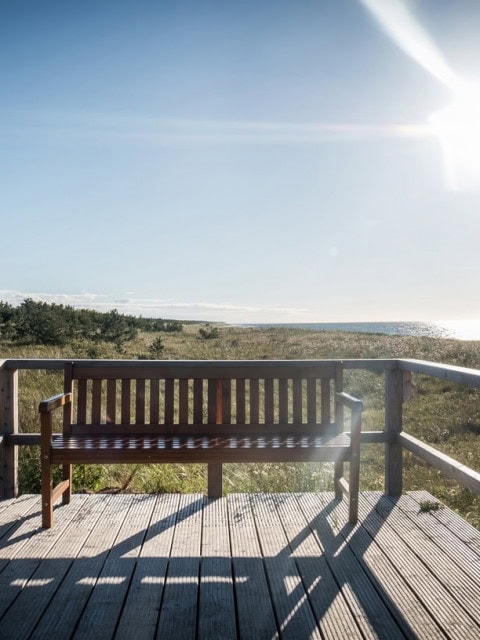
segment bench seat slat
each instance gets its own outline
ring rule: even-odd
[[[211,424],[195,423],[186,425],[177,423],[165,424],[141,424],[98,424],[82,425],[72,424],[66,433],[76,436],[102,436],[107,435],[123,437],[129,434],[137,434],[148,433],[152,435],[176,435],[180,434],[199,435],[207,435],[219,431],[216,423]],[[277,423],[273,424],[255,423],[222,425],[221,432],[227,435],[233,434],[256,435],[266,435],[274,433],[285,433],[322,435],[326,436],[329,432],[336,434],[336,427],[334,423],[323,424],[299,423]]]
[[[58,436],[53,439],[51,451],[51,463],[71,463],[80,460],[86,463],[106,463],[113,461],[144,463],[161,461],[208,462],[220,459],[224,462],[235,461],[302,461],[335,460],[339,458],[347,461],[350,457],[350,437],[346,433],[336,436],[320,436],[292,434],[273,434],[266,436],[253,435],[247,436],[243,434],[226,436],[222,434],[199,436],[185,434],[156,436],[150,434],[119,436]]]

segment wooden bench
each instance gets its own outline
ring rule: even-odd
[[[151,463],[208,463],[208,496],[222,496],[222,463],[322,461],[334,462],[335,496],[347,495],[349,499],[349,522],[356,523],[358,507],[360,437],[362,403],[342,391],[342,366],[340,361],[79,361],[64,365],[64,392],[40,403],[41,431],[42,517],[44,528],[53,525],[53,505],[61,496],[64,504],[69,503],[72,487],[72,464]],[[53,429],[53,410],[63,406],[63,431],[57,434]],[[63,480],[54,488],[52,477],[52,465],[63,464]],[[344,433],[344,406],[351,410],[350,433]],[[350,463],[349,482],[343,478],[343,464],[346,460]]]

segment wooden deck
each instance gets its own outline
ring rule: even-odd
[[[382,638],[473,638],[480,638],[480,534],[447,508],[428,513],[419,512],[420,501],[433,498],[425,493],[415,491],[395,501],[374,493],[361,494],[359,524],[353,528],[347,524],[346,501],[339,505],[330,494],[237,494],[213,502],[199,495],[75,495],[70,506],[56,508],[56,524],[52,530],[40,530],[40,497],[35,495],[0,502],[0,639],[55,638],[123,638],[206,638],[210,640],[238,638]]]

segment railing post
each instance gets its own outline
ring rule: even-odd
[[[0,416],[1,432],[3,436],[18,433],[18,370],[9,370],[4,367],[0,369]],[[0,496],[4,498],[9,498],[16,497],[18,493],[18,447],[8,443],[4,439],[0,448]]]
[[[385,444],[385,494],[391,496],[400,496],[402,493],[403,457],[402,453],[403,448],[397,437],[402,430],[403,375],[402,371],[398,369],[387,369],[385,372],[385,428],[389,437],[389,441]]]

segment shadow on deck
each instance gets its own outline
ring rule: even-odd
[[[40,529],[40,496],[25,496],[0,503],[0,638],[184,638],[382,638],[480,638],[480,533],[447,508],[429,513],[420,512],[420,501],[434,498],[423,492],[414,492],[395,500],[375,493],[361,493],[359,525],[347,526],[347,508],[330,494],[237,494],[213,501],[198,495],[75,495],[70,506],[56,508],[56,526],[49,530]]]

